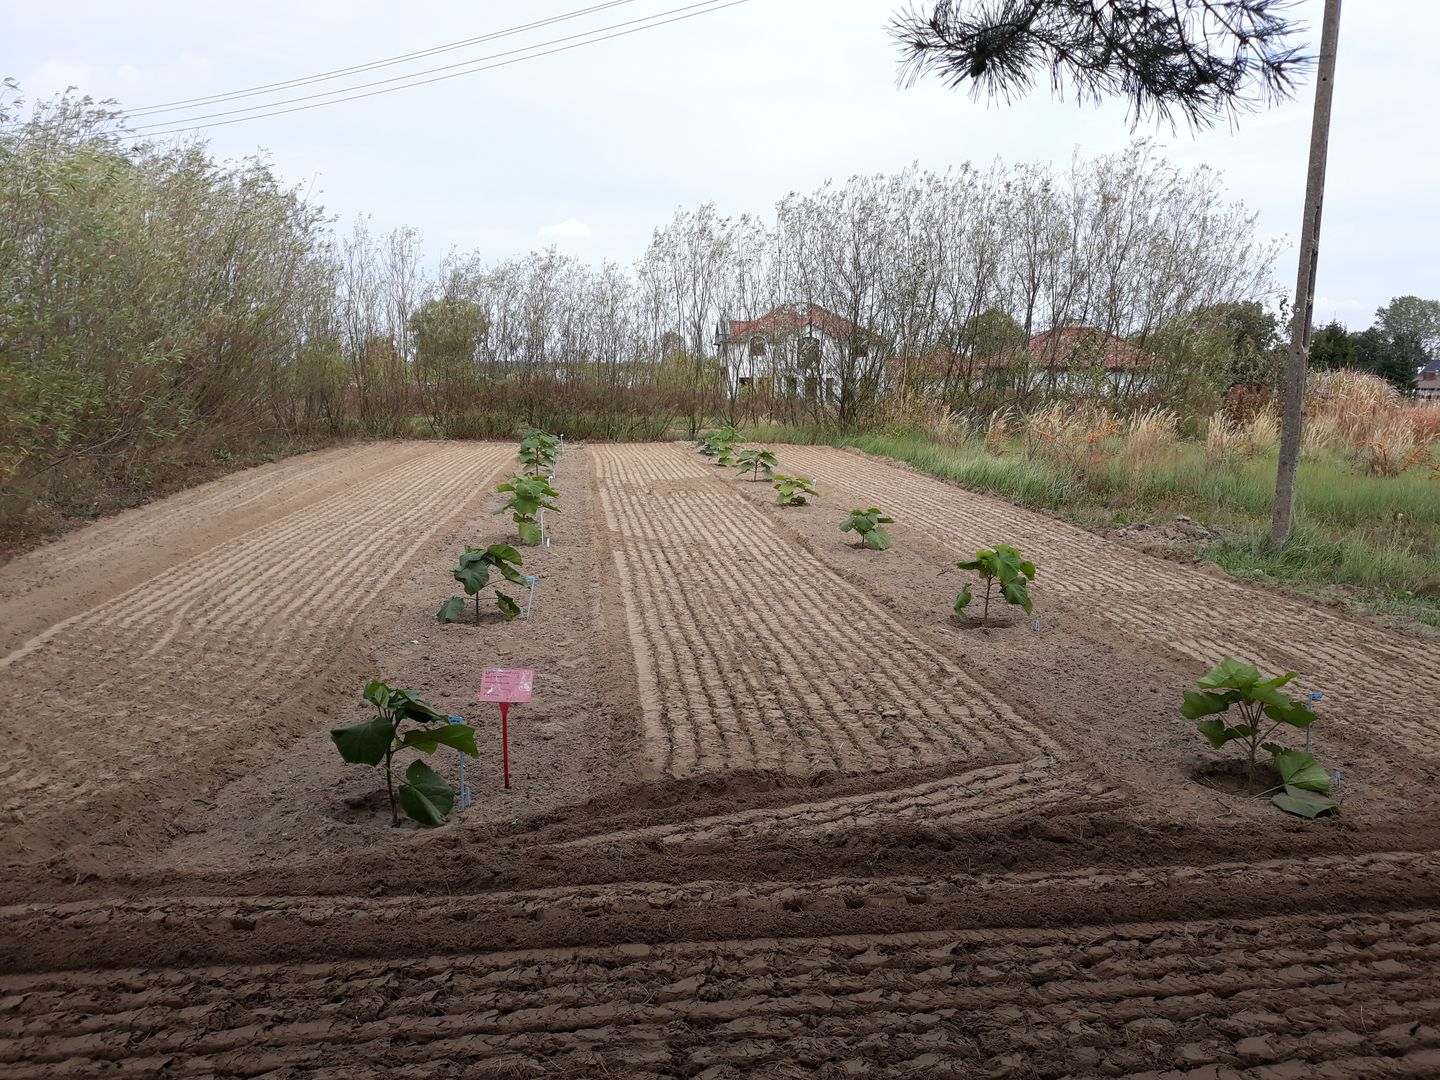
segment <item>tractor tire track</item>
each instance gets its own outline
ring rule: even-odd
[[[389,1076],[591,1075],[600,1067],[634,1077],[809,1076],[926,1076],[1225,1075],[1215,1070],[1254,1069],[1250,1076],[1426,1077],[1440,1068],[1440,912],[1417,911],[1362,915],[1078,926],[1063,930],[961,930],[496,952],[413,959],[0,977],[0,1076],[44,1080],[110,1076],[337,1077],[383,1070]]]

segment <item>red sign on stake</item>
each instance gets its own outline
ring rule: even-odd
[[[481,690],[477,696],[478,700],[494,702],[500,707],[502,725],[502,769],[505,789],[509,789],[508,728],[508,712],[510,704],[530,702],[534,677],[533,669],[492,668],[483,670]]]
[[[483,671],[479,700],[495,702],[520,703],[531,701],[534,675],[533,669],[488,668]]]

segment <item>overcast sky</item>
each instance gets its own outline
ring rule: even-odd
[[[631,262],[674,209],[713,200],[723,213],[767,212],[789,190],[809,191],[829,177],[898,170],[913,160],[928,169],[1000,158],[1064,163],[1077,147],[1084,154],[1116,150],[1132,138],[1122,105],[1079,107],[1040,91],[1014,105],[986,105],[931,81],[906,90],[896,86],[897,53],[884,27],[901,0],[750,0],[607,41],[397,92],[209,129],[205,134],[220,157],[266,152],[283,179],[309,185],[342,222],[369,211],[378,227],[417,225],[434,256],[454,247],[496,258],[554,244],[588,259]],[[250,88],[421,50],[589,7],[603,0],[349,0],[345,4],[267,0],[232,3],[7,0],[0,8],[0,67],[32,100],[73,86],[134,108]],[[1435,57],[1440,54],[1440,5],[1431,0],[1347,4],[1341,35],[1316,315],[1368,326],[1376,307],[1400,293],[1440,299],[1440,123]],[[1299,232],[1312,92],[1308,82],[1295,102],[1200,136],[1151,127],[1174,162],[1218,167],[1233,195],[1258,212],[1262,234],[1292,238]],[[674,10],[696,0],[627,0],[588,16],[343,80],[285,91],[291,97],[463,61]],[[1318,39],[1319,0],[1295,5]],[[1293,289],[1294,247],[1276,269],[1285,289]],[[203,113],[257,103],[250,99],[205,107]]]

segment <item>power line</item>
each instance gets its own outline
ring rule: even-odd
[[[129,116],[142,116],[260,95],[283,89],[326,81],[352,74],[373,70],[502,38],[634,2],[636,0],[609,0],[587,7],[544,19],[409,53],[293,79],[261,85],[223,93],[168,102],[127,110]]]
[[[253,115],[206,123],[195,123],[191,121],[209,119],[205,116],[168,121],[178,126],[164,127],[163,123],[138,128],[128,137],[139,140],[161,137],[167,135],[200,130],[302,111],[342,102],[363,99],[408,88],[451,79],[470,74],[502,67],[566,51],[692,18],[749,2],[749,0],[737,0],[716,4],[716,0],[703,0],[698,4],[692,4],[638,20],[617,24],[599,29],[605,30],[627,25],[631,28],[605,34],[593,31],[556,39],[523,49],[512,50],[462,63],[482,65],[425,79],[415,79],[426,71],[359,86],[373,86],[405,79],[414,79],[399,86],[388,86],[358,94],[351,94],[328,101],[319,101],[283,109],[274,109],[270,106],[288,103],[283,101],[259,106],[208,115],[224,116],[234,112],[252,111]],[[358,87],[349,88],[289,100],[303,101],[316,97],[330,97]],[[530,52],[530,55],[519,56],[493,63],[480,63],[497,57],[510,55],[515,52]],[[542,46],[570,40],[571,44],[546,49]],[[461,65],[447,65],[431,71],[441,71]],[[631,26],[632,22],[640,22],[644,25]],[[675,15],[671,18],[661,18],[665,15]],[[688,10],[700,6],[702,10]],[[544,49],[538,52],[529,51],[533,49]],[[253,111],[270,108],[271,111]],[[163,126],[164,130],[151,130]],[[572,41],[573,37],[585,40]]]

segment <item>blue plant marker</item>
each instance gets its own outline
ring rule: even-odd
[[[1312,710],[1316,702],[1321,701],[1324,697],[1323,692],[1313,691],[1308,694],[1308,703]],[[1305,729],[1305,734],[1304,751],[1309,752],[1311,748],[1311,729],[1313,724]]]
[[[465,778],[464,760],[466,755],[460,752],[459,757],[459,790],[458,795],[459,807],[462,811],[468,808],[471,802],[470,790]],[[452,715],[447,718],[450,724],[464,724],[464,719],[459,716]]]

